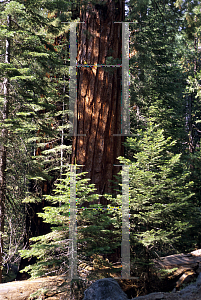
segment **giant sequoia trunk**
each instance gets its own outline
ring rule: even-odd
[[[111,72],[108,67],[84,66],[77,68],[78,72],[77,121],[78,119],[77,130],[77,134],[84,134],[87,136],[74,136],[73,143],[72,164],[84,165],[81,171],[86,171],[100,194],[113,192],[110,180],[114,180],[114,176],[121,169],[113,164],[118,164],[117,157],[123,154],[123,148],[122,144],[123,140],[122,136],[114,136],[121,133],[121,67],[113,67]],[[93,6],[89,4],[86,8],[82,8],[80,14],[80,21],[86,23],[80,23],[79,31],[77,64],[85,65],[101,65],[105,64],[108,57],[121,60],[122,36],[121,24],[116,22],[122,22],[124,19],[124,3],[120,0],[115,1],[107,0]]]

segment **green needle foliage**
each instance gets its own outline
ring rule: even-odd
[[[38,214],[44,221],[52,225],[51,232],[45,235],[31,238],[32,244],[30,250],[20,250],[21,254],[24,258],[33,256],[37,257],[37,264],[26,267],[24,270],[30,273],[34,277],[40,276],[46,274],[62,274],[68,272],[69,264],[69,258],[70,240],[69,242],[70,198],[71,191],[70,184],[72,174],[70,171],[62,175],[66,177],[55,185],[54,194],[45,196],[51,206],[46,206],[43,213]],[[97,203],[100,195],[96,194],[94,184],[90,184],[85,176],[86,172],[76,174],[76,197],[77,219],[78,245],[78,257],[79,265],[85,262],[89,263],[90,257],[94,254],[106,254],[111,252],[119,246],[121,242],[120,234],[118,229],[111,230],[111,226],[117,224],[118,215],[115,210],[110,209],[112,204],[104,209],[102,205]]]
[[[64,91],[63,68],[64,50],[54,45],[55,37],[60,34],[67,35],[67,25],[60,22],[69,20],[71,14],[69,12],[70,4],[66,5],[65,1],[43,1],[19,0],[15,1],[1,1],[0,24],[0,112],[4,103],[3,79],[8,78],[8,118],[3,122],[0,116],[0,128],[6,127],[8,131],[7,150],[7,169],[6,173],[7,183],[5,210],[5,231],[6,235],[4,248],[5,252],[3,263],[15,260],[18,248],[22,248],[23,241],[30,232],[27,221],[29,204],[22,204],[22,198],[33,202],[42,201],[42,187],[44,182],[56,177],[61,171],[61,165],[66,163],[68,158],[70,139],[66,137],[67,129],[67,87]],[[9,41],[9,51],[10,63],[5,63],[6,45]],[[66,64],[65,75],[69,72]],[[10,15],[10,22],[8,27],[7,20]],[[30,192],[30,185],[35,186]],[[40,155],[45,149],[44,156]],[[69,82],[67,75],[65,81]]]
[[[189,173],[187,168],[181,161],[181,154],[176,154],[172,151],[176,143],[169,138],[165,139],[163,130],[149,122],[146,131],[139,130],[137,138],[127,138],[127,144],[133,152],[133,157],[131,160],[121,157],[119,158],[121,163],[130,164],[130,212],[131,234],[131,240],[132,250],[135,256],[135,260],[140,258],[143,262],[143,251],[149,259],[155,252],[159,255],[167,254],[169,252],[184,249],[186,245],[190,246],[189,244],[193,245],[189,230],[193,230],[192,218],[201,218],[201,215],[198,209],[192,205],[192,195],[191,189],[193,182],[189,181]]]
[[[200,140],[201,135],[200,102],[201,91],[200,84],[201,75],[200,66],[200,1],[146,0],[130,0],[126,21],[130,21],[130,44],[131,54],[130,65],[131,83],[130,87],[131,99],[131,130],[137,138],[127,138],[128,153],[127,157],[120,157],[120,162],[130,165],[130,236],[132,259],[138,272],[142,273],[139,264],[149,270],[150,259],[157,254],[161,256],[177,252],[193,250],[201,245],[200,213],[201,199],[201,163]],[[7,185],[5,209],[4,263],[16,260],[18,248],[24,248],[23,241],[30,230],[26,228],[28,207],[35,203],[47,201],[43,212],[37,215],[53,227],[49,234],[31,238],[31,248],[21,251],[22,257],[27,258],[33,256],[37,258],[37,263],[24,269],[34,276],[68,273],[69,264],[69,229],[70,171],[64,173],[66,164],[68,169],[71,140],[68,136],[69,124],[68,94],[69,68],[69,22],[79,17],[79,1],[22,0],[1,1],[0,24],[0,109],[4,104],[3,85],[4,77],[9,79],[9,92],[7,96],[9,102],[9,111],[7,121],[0,120],[0,127],[8,128],[7,153]],[[85,173],[76,174],[76,197],[78,240],[78,263],[79,269],[92,263],[92,257],[110,254],[121,245],[121,194],[115,199],[108,195],[104,196],[111,202],[106,208],[98,204],[99,198],[94,187],[85,177]],[[10,63],[5,64],[6,40],[10,41]],[[50,183],[50,196],[44,196],[43,182]],[[119,64],[119,61],[109,56],[106,64]],[[60,178],[52,192],[53,181]],[[82,1],[84,10],[87,6],[89,1]],[[10,25],[6,24],[8,14],[10,18]],[[101,4],[95,0],[101,9]]]
[[[165,137],[172,136],[173,139],[178,141],[185,137],[185,121],[183,113],[185,106],[182,96],[182,92],[185,88],[185,77],[179,64],[179,60],[182,55],[178,40],[179,29],[181,25],[181,12],[175,6],[173,1],[156,1],[146,0],[132,1],[128,2],[129,8],[128,21],[133,22],[130,25],[131,38],[130,36],[130,48],[131,56],[130,61],[131,83],[131,103],[135,108],[131,112],[131,131],[136,134],[136,129],[145,126],[147,118],[153,118],[158,125],[159,123],[164,130]],[[176,147],[181,147],[179,142]]]

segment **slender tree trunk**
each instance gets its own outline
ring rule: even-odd
[[[77,106],[78,134],[86,134],[86,136],[74,136],[73,143],[72,164],[84,165],[82,171],[88,172],[88,175],[95,184],[99,194],[112,193],[113,191],[110,180],[114,180],[114,176],[119,172],[120,168],[113,165],[118,164],[117,157],[123,154],[123,136],[114,136],[114,134],[121,134],[121,67],[112,67],[112,72],[106,67],[86,67],[78,67],[78,87]],[[107,57],[111,57],[122,60],[121,54],[122,44],[122,25],[114,22],[120,22],[124,21],[124,2],[120,0],[114,1],[108,0],[92,6],[90,3],[86,9],[82,9],[80,13],[80,21],[86,23],[81,23],[79,28],[78,51],[78,55],[77,60],[78,64],[95,65],[101,65],[106,64]],[[118,65],[114,61],[113,65]]]
[[[192,153],[194,152],[194,148],[193,133],[193,125],[192,114],[193,98],[193,94],[191,93],[188,97],[187,104],[188,102],[188,122],[189,138],[189,152]]]
[[[7,147],[7,143],[8,131],[4,125],[7,118],[8,118],[9,96],[9,81],[8,77],[5,77],[3,83],[4,97],[4,101],[0,111],[1,115],[2,128],[1,129],[0,151],[0,284],[2,281],[2,270],[3,248],[3,243],[4,223],[4,210],[6,194],[6,161]],[[5,63],[8,64],[10,63],[10,41],[8,37],[6,40],[6,44]],[[7,15],[7,25],[9,29],[10,27],[11,17]]]
[[[195,98],[194,94],[192,92],[191,95],[188,96],[188,118],[189,136],[189,152],[194,154],[196,146],[197,143],[195,135],[195,129],[193,125],[194,122],[192,113],[193,113],[194,98]],[[197,47],[198,41],[196,37],[195,36],[194,45],[195,54],[194,63],[194,76],[196,76],[197,70]],[[192,164],[191,167],[193,168]]]

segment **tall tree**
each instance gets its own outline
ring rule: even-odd
[[[8,118],[9,96],[9,79],[6,75],[3,81],[3,87],[4,99],[2,105],[0,105],[1,110],[0,111],[0,122],[1,126],[0,147],[0,284],[2,281],[2,269],[3,249],[3,244],[4,222],[4,211],[6,195],[6,165],[7,145],[8,131],[6,126],[6,122]],[[10,39],[7,35],[6,40],[5,63],[6,65],[11,63],[10,62]],[[9,14],[7,17],[7,26],[9,32],[11,21],[11,17]]]
[[[114,179],[113,176],[119,172],[119,168],[113,165],[117,162],[117,157],[123,154],[123,149],[122,144],[123,138],[120,136],[114,136],[114,134],[121,134],[121,68],[114,68],[110,73],[107,67],[86,66],[80,66],[78,70],[77,121],[78,119],[77,133],[84,136],[74,136],[73,143],[73,150],[71,163],[76,163],[83,166],[82,171],[88,172],[90,178],[95,185],[99,194],[110,193],[112,192],[111,184],[110,180]],[[121,36],[121,24],[114,23],[124,21],[124,1],[120,0],[116,1],[107,1],[109,0],[81,6],[80,9],[80,23],[79,27],[78,50],[77,63],[84,65],[102,65],[107,64],[108,58],[113,59],[113,64],[117,64],[121,57],[122,40]]]

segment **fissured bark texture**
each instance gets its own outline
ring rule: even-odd
[[[115,134],[121,134],[121,67],[109,67],[84,66],[77,68],[78,82],[77,90],[78,90],[77,106],[78,134],[86,134],[86,136],[75,136],[73,140],[73,150],[71,163],[76,164],[83,165],[82,170],[88,172],[88,176],[96,186],[99,194],[112,193],[112,189],[110,180],[114,179],[113,175],[116,175],[120,168],[113,165],[118,163],[117,157],[123,154],[123,136],[112,136]],[[110,1],[100,2],[99,0],[99,4],[91,5],[81,9],[80,16],[80,21],[85,23],[79,23],[78,49],[77,64],[100,65],[106,64],[106,59],[113,57],[113,65],[117,64],[115,59],[122,59],[122,25],[114,22],[124,22],[124,3],[121,1]]]

